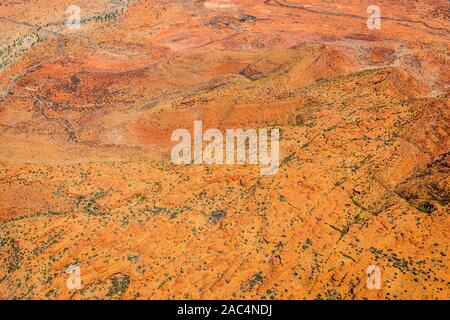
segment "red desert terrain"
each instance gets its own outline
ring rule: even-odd
[[[1,0],[0,11],[0,299],[448,299],[450,295],[449,179],[450,7],[448,0],[379,0],[375,3],[360,0],[135,0]],[[203,128],[280,128],[280,170],[273,176],[261,176],[259,165],[176,165],[171,161],[172,133],[177,128],[193,129],[194,120],[203,120]],[[367,7],[376,3],[382,9],[381,29],[369,29]],[[76,291],[66,286],[68,266],[79,266],[83,285]],[[368,266],[381,268],[381,290],[366,287]],[[80,6],[81,24],[79,29],[67,28],[68,6]]]

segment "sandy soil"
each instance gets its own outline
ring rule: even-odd
[[[0,299],[446,299],[450,298],[449,221],[449,16],[450,8],[447,0],[379,1],[383,17],[381,30],[368,30],[366,1],[228,0],[80,1],[82,28],[70,31],[66,26],[68,1],[39,0],[29,1],[1,1],[0,7]],[[281,168],[275,176],[261,176],[258,165],[174,165],[170,159],[172,130],[179,128],[192,129],[194,120],[202,120],[204,128],[281,128]],[[82,290],[68,290],[66,267],[76,264],[81,268]],[[367,290],[367,268],[372,264],[381,267],[382,290]]]

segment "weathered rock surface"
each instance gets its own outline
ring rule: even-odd
[[[72,1],[6,1],[0,3],[0,299],[77,299],[231,299],[448,299],[450,293],[449,234],[449,39],[448,1],[380,1],[383,17],[381,30],[367,30],[367,5],[362,1],[209,0],[101,1],[80,1],[82,23],[79,31],[65,28],[66,10]],[[203,120],[203,128],[281,128],[281,169],[275,176],[260,177],[259,166],[173,165],[170,158],[172,130],[179,128],[192,129],[194,120]],[[73,264],[81,267],[82,289],[74,292],[66,287],[66,266]],[[381,267],[382,290],[366,289],[366,271],[369,265]]]

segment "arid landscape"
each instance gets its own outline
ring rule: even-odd
[[[450,123],[450,4],[448,0],[378,0],[374,3],[360,0],[76,0],[1,0],[0,13],[0,299],[422,299],[450,299],[450,209]],[[179,128],[193,129],[194,120],[202,120],[204,128],[280,128],[280,169],[275,175],[261,176],[259,165],[176,165],[171,161],[172,132]],[[368,29],[367,6],[377,4],[382,10],[381,29]],[[80,266],[82,285],[77,291],[67,288],[68,266]],[[381,271],[381,290],[367,288],[367,267],[378,266]],[[81,28],[69,29],[66,24],[70,5],[80,6]]]

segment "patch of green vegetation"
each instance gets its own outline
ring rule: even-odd
[[[424,202],[415,208],[422,212],[427,213],[425,214],[431,215],[436,209],[436,207],[432,204],[428,202]]]
[[[333,125],[333,126],[326,128],[323,129],[324,132],[329,132],[335,130],[337,127],[337,125]]]
[[[86,179],[91,173],[92,172],[86,171],[82,171],[80,172],[80,176],[82,179]]]
[[[6,265],[7,267],[8,273],[11,273],[15,271],[20,270],[22,258],[19,246],[16,240],[9,238],[5,238],[7,239],[2,239],[0,242],[2,247],[6,247],[7,248],[6,255],[4,255],[2,264]]]
[[[85,196],[79,195],[76,200],[76,204],[80,206],[85,213],[89,215],[103,215],[104,213],[101,209],[100,205],[98,205],[97,200],[103,199],[103,198],[107,196],[108,192],[101,188],[98,191],[87,196]]]
[[[158,289],[162,288],[165,284],[169,283],[169,282],[174,278],[167,273],[164,273],[164,277],[163,281],[159,284]]]
[[[305,143],[301,145],[302,150],[303,149],[308,147],[310,143],[308,142],[309,143]]]
[[[135,198],[137,198],[140,203],[146,202],[148,199],[149,198],[145,195],[139,194],[135,194]]]
[[[347,181],[347,178],[343,178],[341,179],[334,183],[336,184],[334,184],[336,187],[340,186]]]
[[[275,288],[269,288],[271,289],[267,289],[266,291],[261,297],[262,300],[275,300],[277,297],[277,289]]]
[[[64,186],[62,185],[58,187],[57,190],[56,189],[53,193],[54,196],[60,196],[62,190]]]
[[[264,278],[262,272],[257,272],[248,280],[245,286],[241,288],[244,292],[249,292],[253,290],[257,285],[262,285],[264,281]]]
[[[128,275],[118,274],[119,275],[115,275],[111,278],[112,284],[107,294],[108,297],[116,297],[121,295],[126,292],[129,286],[130,282],[130,278]]]
[[[312,246],[313,242],[310,238],[307,238],[305,242],[302,246],[302,249],[305,250]]]
[[[48,299],[51,299],[55,297],[57,293],[57,290],[56,289],[52,289],[48,291],[45,295]]]
[[[103,198],[107,196],[108,192],[103,189],[104,188],[100,188],[98,192],[96,192],[93,194],[93,198],[94,200],[98,200]]]
[[[369,210],[365,207],[363,205],[353,198],[351,199],[353,204],[361,209],[365,211],[367,211]]]
[[[211,213],[209,217],[209,221],[210,223],[215,225],[219,223],[226,215],[226,211],[222,210],[218,210],[211,212]]]

